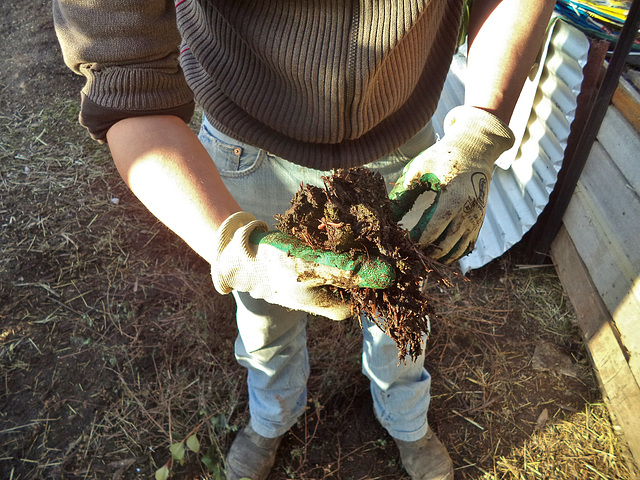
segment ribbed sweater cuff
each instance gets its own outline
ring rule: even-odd
[[[189,88],[183,75],[179,70],[174,72],[168,73],[151,69],[137,69],[117,67],[111,67],[102,71],[91,71],[83,72],[87,78],[87,83],[82,93],[96,104],[110,109],[134,111],[168,109],[189,103],[193,98],[193,93]]]

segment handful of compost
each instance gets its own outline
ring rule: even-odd
[[[365,315],[395,341],[398,347],[398,357],[402,362],[408,354],[414,361],[420,354],[424,335],[428,335],[430,328],[429,318],[435,314],[434,309],[422,293],[422,284],[431,275],[441,278],[433,269],[431,260],[425,256],[393,218],[391,205],[382,176],[362,167],[338,170],[332,175],[324,178],[324,188],[308,185],[301,187],[292,200],[290,210],[276,217],[278,229],[297,238],[312,248],[357,258],[364,254],[381,259],[393,268],[395,280],[385,288],[373,288],[358,286],[350,288],[326,287],[350,305],[353,314]]]

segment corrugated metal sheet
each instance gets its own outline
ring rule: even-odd
[[[510,125],[516,136],[516,146],[500,157],[494,170],[488,201],[487,214],[474,251],[459,261],[463,272],[480,267],[500,256],[521,239],[524,234],[532,227],[549,200],[549,196],[555,186],[563,158],[571,123],[574,117],[582,79],[582,69],[586,63],[589,46],[586,36],[575,28],[556,18],[550,26],[539,63],[542,67],[532,74],[524,87]],[[437,135],[442,136],[442,122],[447,112],[464,101],[464,91],[466,64],[466,52],[462,49],[454,58],[433,123]]]

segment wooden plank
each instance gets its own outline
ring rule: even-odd
[[[551,246],[551,255],[564,288],[572,303],[576,312],[579,326],[585,339],[586,345],[605,400],[620,438],[626,443],[631,454],[627,460],[632,474],[632,478],[638,478],[638,467],[640,461],[640,389],[626,361],[611,323],[611,318],[596,289],[589,274],[566,229],[563,225]]]
[[[576,242],[576,246],[587,264],[605,302],[613,312],[618,303],[632,289],[640,275],[640,250],[637,243],[640,236],[640,198],[633,189],[628,187],[627,180],[601,145],[596,141],[579,180],[570,210],[563,220]],[[610,301],[605,293],[606,287],[598,284],[597,280],[608,272],[602,265],[604,260],[609,260],[615,265],[616,273],[610,279],[611,283],[618,283],[619,291]],[[624,281],[624,285],[616,280],[621,276]]]
[[[599,131],[597,138],[611,157],[626,179],[629,186],[638,195],[640,191],[640,137],[617,109],[613,107],[609,107]]]
[[[628,281],[634,281],[640,274],[640,248],[638,248],[638,239],[640,239],[640,198],[629,184],[629,180],[624,176],[611,157],[599,142],[595,142],[578,183],[587,198],[595,220],[612,243],[619,257],[620,268],[625,271]],[[638,152],[640,157],[640,144]]]
[[[579,183],[564,216],[564,223],[569,232],[598,292],[611,315],[628,353],[630,368],[640,382],[640,332],[638,328],[640,321],[640,286],[624,272],[628,266],[624,261],[624,255],[620,253],[620,248],[606,234],[587,196]]]
[[[621,113],[636,131],[636,132],[640,133],[640,93],[635,90],[634,86],[621,77],[619,83],[619,84],[612,97],[612,102]]]

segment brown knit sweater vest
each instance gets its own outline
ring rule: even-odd
[[[370,162],[396,149],[423,127],[434,113],[456,45],[462,0],[399,0],[395,1],[301,0],[292,1],[178,0],[174,8],[181,40],[179,60],[182,70],[171,67],[174,32],[167,11],[157,2],[129,2],[139,6],[117,7],[122,16],[96,9],[75,10],[64,0],[54,0],[54,17],[67,64],[87,77],[85,125],[104,129],[104,119],[182,107],[190,101],[178,77],[183,74],[189,88],[213,125],[225,134],[302,165],[320,169],[355,166]],[[110,15],[116,31],[92,33]],[[82,22],[88,25],[80,36]],[[105,1],[113,9],[116,2]]]

